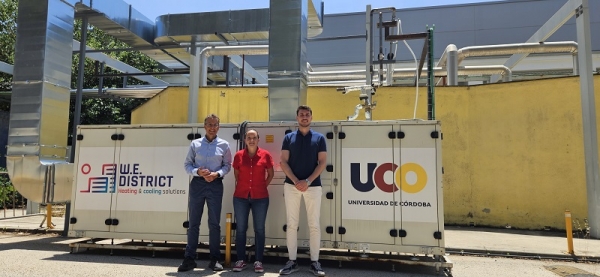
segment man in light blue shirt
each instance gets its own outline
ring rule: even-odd
[[[221,271],[224,267],[219,263],[220,255],[220,222],[223,192],[223,177],[231,170],[232,156],[228,142],[218,137],[217,133],[219,129],[219,119],[214,113],[204,119],[204,127],[207,133],[204,137],[192,141],[184,164],[186,172],[193,177],[189,187],[189,226],[187,234],[187,243],[183,263],[179,266],[178,271],[186,271],[193,270],[196,266],[195,258],[198,244],[200,223],[205,203],[208,209],[209,243],[211,261],[208,267],[214,271]]]

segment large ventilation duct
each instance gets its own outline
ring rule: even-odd
[[[68,115],[69,110],[74,8],[63,0],[20,0],[18,4],[17,33],[9,132],[7,151],[7,169],[14,186],[23,196],[32,201],[41,203],[64,202],[70,199],[73,174],[73,166],[66,162],[67,152]]]
[[[297,107],[307,103],[307,66],[306,49],[308,22],[308,0],[296,0],[290,1],[270,0],[269,64],[268,69],[269,121],[288,121],[295,120],[295,112]]]

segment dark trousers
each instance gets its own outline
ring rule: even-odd
[[[190,183],[189,190],[189,228],[187,234],[187,243],[185,253],[185,257],[191,258],[195,258],[199,237],[199,229],[205,203],[206,203],[208,210],[209,240],[210,256],[212,260],[220,260],[220,224],[223,190],[223,186],[222,179],[217,179],[211,182],[207,182],[202,178],[194,177]]]
[[[254,232],[255,234],[255,249],[256,261],[263,261],[263,256],[265,244],[265,225],[268,207],[269,205],[269,198],[253,199],[233,197],[233,201],[236,223],[236,240],[235,240],[237,256],[237,260],[246,260],[246,234],[248,227],[249,212],[252,211]]]

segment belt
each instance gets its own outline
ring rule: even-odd
[[[192,178],[196,178],[201,180],[206,181],[204,177],[200,176],[195,176]],[[222,177],[218,177],[218,178],[213,179],[215,180],[221,180],[224,178]]]

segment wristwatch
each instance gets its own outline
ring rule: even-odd
[[[217,174],[217,178],[220,178],[221,176],[222,175],[218,172],[216,172]]]
[[[311,182],[309,179],[307,179],[305,180],[308,186],[310,186]]]

